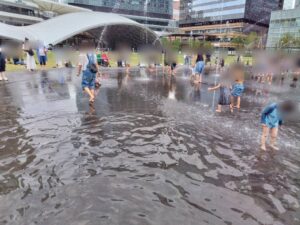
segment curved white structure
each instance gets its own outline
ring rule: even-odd
[[[59,16],[33,25],[20,27],[0,23],[0,37],[2,37],[19,41],[24,41],[26,36],[29,40],[42,41],[46,45],[50,44],[54,45],[78,34],[88,31],[92,31],[93,35],[98,38],[101,36],[109,42],[128,41],[142,43],[148,43],[150,44],[159,38],[154,32],[142,25],[132,20],[112,13],[92,12],[79,12],[75,13],[71,13]]]

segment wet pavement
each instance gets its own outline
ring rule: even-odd
[[[287,122],[279,134],[279,152],[261,154],[259,150],[260,124],[260,111],[269,102],[289,98],[299,101],[300,94],[299,87],[291,88],[289,79],[283,85],[276,81],[271,85],[258,86],[254,81],[246,81],[247,90],[242,99],[242,109],[231,114],[226,107],[220,115],[214,112],[219,92],[207,92],[207,87],[218,79],[214,74],[204,78],[207,83],[200,86],[191,86],[189,79],[180,73],[176,78],[165,77],[159,72],[149,74],[143,70],[134,72],[127,76],[120,72],[113,71],[105,73],[94,107],[88,106],[88,97],[81,92],[80,79],[75,76],[75,70],[60,69],[36,74],[16,73],[9,76],[11,82],[0,85],[0,224],[79,225],[184,225],[206,224],[213,225],[300,225],[300,208],[299,204],[300,188],[300,123],[298,118]]]

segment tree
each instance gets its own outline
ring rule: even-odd
[[[300,48],[300,38],[292,35],[293,34],[287,33],[285,33],[280,39],[277,45],[278,46],[281,48]]]
[[[243,48],[245,44],[245,38],[241,36],[237,36],[233,38],[232,38],[231,42],[237,46],[239,48]]]
[[[252,32],[246,36],[237,36],[233,38],[232,38],[231,42],[237,46],[237,48],[245,48],[249,50],[249,49],[253,49],[257,47],[258,46],[259,38],[256,32]]]
[[[244,43],[246,48],[249,49],[253,49],[257,47],[258,46],[259,38],[256,32],[251,32],[250,34],[245,37],[245,39]]]

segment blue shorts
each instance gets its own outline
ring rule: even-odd
[[[39,57],[40,65],[46,65],[46,56],[41,56]]]
[[[91,72],[87,69],[88,70],[83,71],[82,80],[82,88],[85,89],[86,87],[90,89],[95,89],[95,86],[96,74]]]
[[[271,129],[276,128],[280,127],[279,126],[279,123],[274,123],[262,122],[262,125],[264,125]]]
[[[242,84],[234,84],[233,87],[232,93],[231,91],[232,96],[237,97],[239,97],[243,94],[244,90],[244,85]]]

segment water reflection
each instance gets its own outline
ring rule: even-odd
[[[157,74],[149,74],[144,70],[140,76],[134,73],[128,74],[121,71],[105,72],[94,106],[89,106],[87,97],[82,92],[79,78],[70,74],[70,70],[56,70],[20,78],[19,74],[12,75],[9,83],[1,86],[0,93],[2,101],[0,105],[0,172],[0,224],[154,224],[209,224],[214,225],[241,224],[245,225],[266,224],[297,225],[300,219],[299,202],[300,187],[299,178],[300,154],[299,150],[300,130],[299,118],[287,125],[280,135],[279,144],[282,150],[272,156],[268,153],[262,155],[258,152],[260,131],[259,114],[266,101],[279,100],[283,97],[299,100],[299,88],[289,88],[290,82],[281,83],[262,84],[254,80],[245,82],[247,89],[243,98],[241,111],[230,114],[214,114],[212,110],[213,96],[206,91],[208,86],[214,84],[215,76],[204,77],[208,84],[191,84],[186,77]]]

